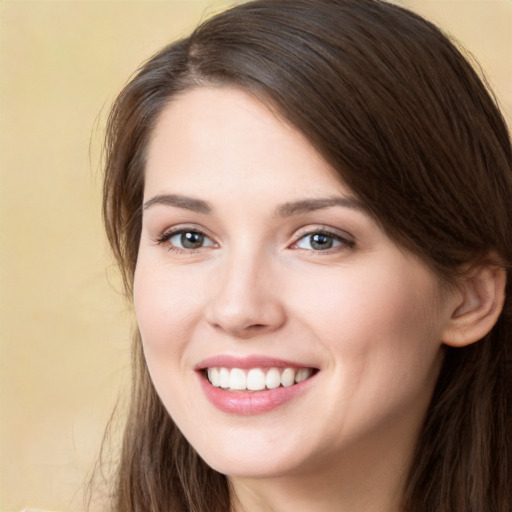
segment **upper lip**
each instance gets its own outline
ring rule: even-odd
[[[227,355],[217,355],[204,359],[195,366],[195,370],[204,370],[208,368],[218,367],[246,369],[262,367],[293,368],[316,368],[309,364],[304,364],[288,360],[260,355],[254,355],[242,357]]]

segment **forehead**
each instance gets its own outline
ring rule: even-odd
[[[252,95],[240,89],[225,86],[221,87],[201,87],[186,92],[173,99],[160,114],[149,144],[146,166],[146,196],[150,193],[161,193],[162,187],[187,188],[193,187],[199,192],[209,193],[220,188],[240,194],[241,189],[262,193],[274,188],[281,190],[285,184],[289,192],[304,193],[304,188],[312,195],[340,192],[347,194],[347,188],[343,185],[339,176],[318,152],[313,147],[303,134],[284,120],[278,114]]]

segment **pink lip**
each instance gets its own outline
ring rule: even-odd
[[[224,355],[218,355],[206,359],[202,361],[195,366],[195,370],[203,370],[207,368],[217,367],[234,368],[246,369],[259,367],[266,368],[274,367],[279,368],[306,368],[311,366],[302,364],[295,362],[274,358],[270,358],[266,356],[260,356],[256,355],[244,357],[239,357]]]
[[[204,372],[206,368],[218,367],[247,369],[259,367],[268,368],[272,367],[283,368],[304,368],[310,366],[288,361],[260,356],[252,356],[243,358],[228,356],[215,356],[204,360],[197,365],[195,369],[202,389],[207,399],[219,410],[226,413],[238,415],[254,415],[269,412],[291,400],[307,390],[316,376],[315,374],[306,380],[288,387],[280,387],[272,390],[256,391],[229,391],[212,386],[206,377]]]

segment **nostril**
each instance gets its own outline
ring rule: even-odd
[[[276,330],[284,325],[286,317],[283,306],[276,300],[267,300],[258,302],[241,299],[236,301],[232,300],[226,300],[230,297],[225,297],[213,300],[207,309],[205,314],[207,322],[213,327],[224,331],[234,336],[242,338],[247,338]]]

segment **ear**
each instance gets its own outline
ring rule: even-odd
[[[443,334],[443,340],[444,344],[455,347],[463,347],[478,341],[491,331],[498,319],[503,307],[505,297],[506,275],[505,270],[494,264],[488,263],[483,263],[472,268],[459,284],[460,295],[458,303],[453,311],[447,327]]]

